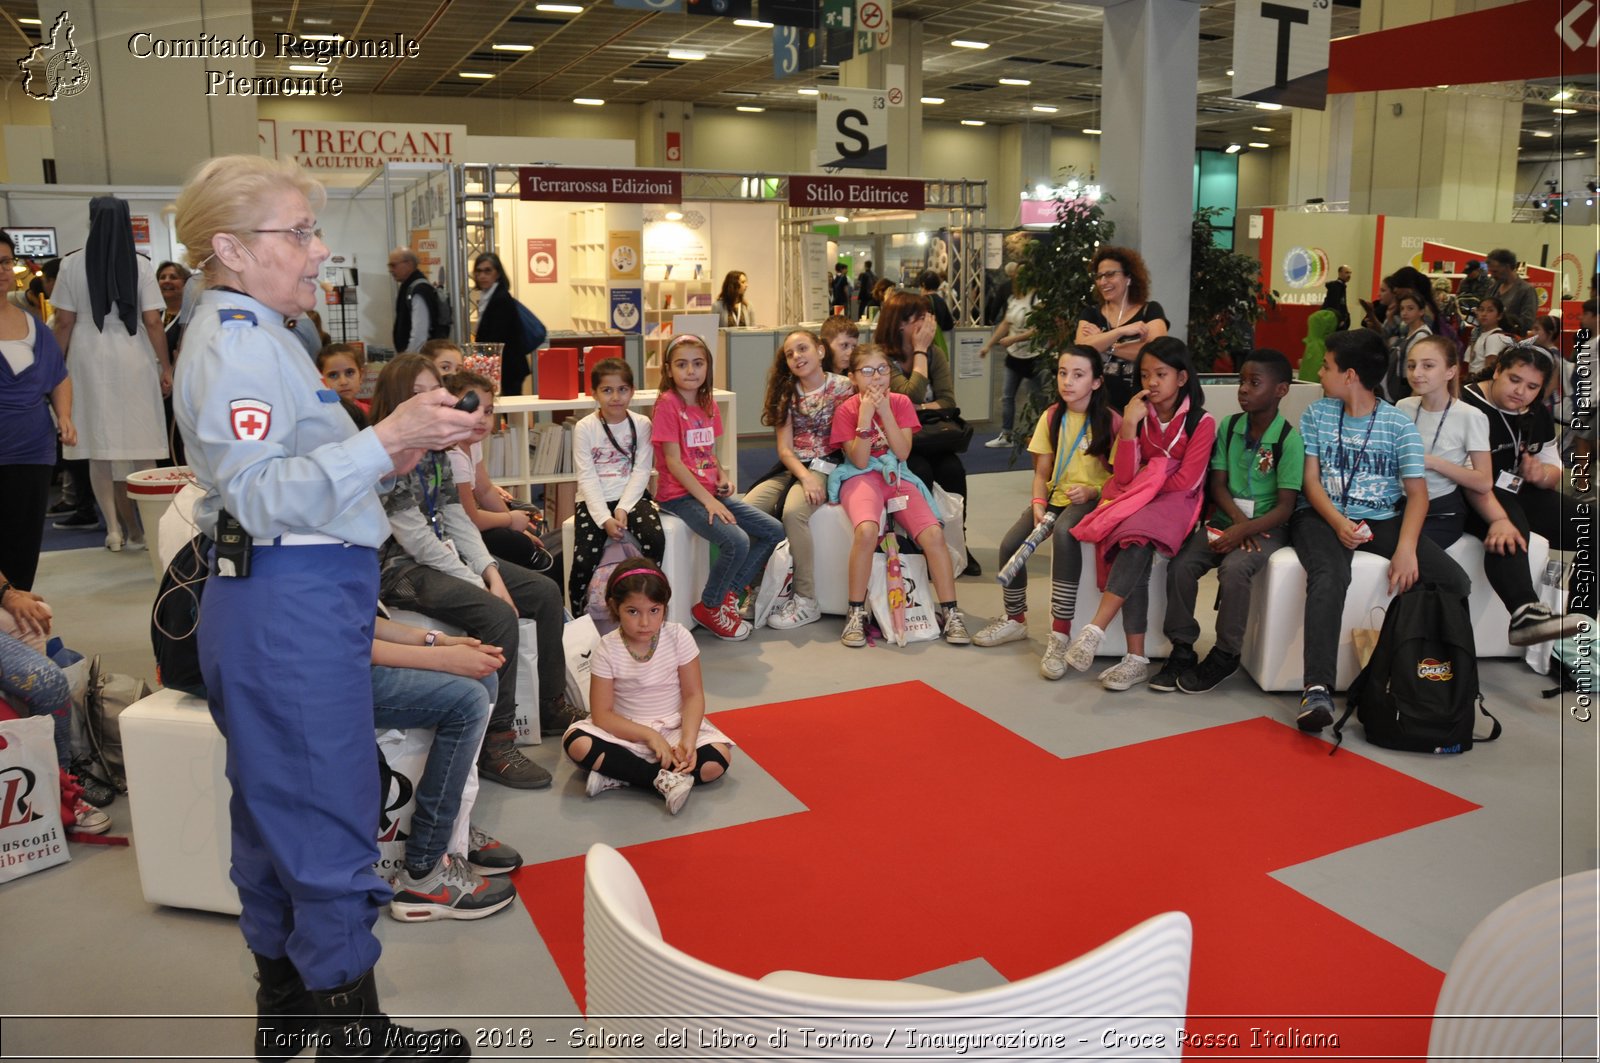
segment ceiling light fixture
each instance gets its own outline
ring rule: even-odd
[[[332,25],[332,19],[319,18],[307,16],[303,21],[308,25]]]
[[[25,25],[42,26],[42,20],[35,18],[28,18],[24,17],[18,19],[19,24]]]
[[[848,223],[851,219],[845,215],[836,215],[834,218],[835,222],[842,223]]]
[[[1028,79],[1006,77],[1002,77],[998,79],[999,85],[1024,87],[1029,86],[1033,83]]]
[[[1058,112],[1059,108],[1055,106],[1049,105],[1036,104],[1031,108],[1034,112],[1052,114]]]
[[[941,105],[945,103],[945,98],[934,96],[924,96],[920,98],[920,102],[925,105]]]
[[[950,40],[951,46],[961,48],[977,50],[987,50],[990,46],[988,42],[973,41],[957,39]]]
[[[535,10],[540,12],[553,13],[581,14],[585,9],[580,5],[564,4],[542,4],[535,4]]]
[[[672,210],[666,212],[664,215],[665,220],[670,221],[681,221],[685,215],[680,211]]]
[[[820,91],[819,89],[802,87],[797,90],[798,94],[809,96],[815,96],[819,95]]]
[[[667,55],[669,59],[685,61],[698,61],[706,59],[706,53],[700,51],[674,48],[668,50]]]
[[[769,29],[774,27],[773,23],[752,19],[734,19],[733,25],[744,28],[761,29]]]
[[[1572,95],[1571,90],[1563,89],[1550,97],[1551,102],[1561,102],[1570,99]]]
[[[473,72],[463,71],[458,73],[459,77],[464,79],[487,80],[493,79],[495,75],[483,72]]]
[[[1242,150],[1242,146],[1237,143],[1231,143],[1224,149],[1226,153],[1232,155],[1237,154]]]
[[[737,112],[750,113],[764,113],[765,107],[756,106],[740,105],[735,108]]]
[[[1255,107],[1262,110],[1275,111],[1282,110],[1284,105],[1261,101],[1255,103]]]
[[[1253,131],[1268,133],[1274,132],[1273,127],[1251,126]]]
[[[492,45],[492,50],[496,51],[500,51],[524,53],[532,52],[535,46],[528,44],[508,44],[496,43]]]
[[[291,72],[304,73],[314,73],[318,74],[326,72],[326,68],[315,65],[306,65],[294,64],[287,67]]]
[[[1102,135],[1102,130],[1098,128],[1086,127],[1081,130],[1084,135],[1098,136]]]
[[[1225,72],[1225,76],[1232,77],[1235,75],[1234,69],[1227,69]]]
[[[1536,138],[1551,138],[1555,135],[1552,131],[1539,130],[1531,131],[1531,135]]]
[[[603,106],[605,102],[603,99],[595,98],[587,98],[582,97],[578,98],[574,98],[572,102],[577,105],[588,106]]]
[[[1271,146],[1265,142],[1248,142],[1248,147],[1256,149],[1266,149]]]
[[[1577,109],[1559,107],[1557,108],[1553,108],[1552,113],[1559,115],[1574,115],[1578,113]]]
[[[640,78],[613,78],[613,83],[620,85],[647,85],[649,80]]]
[[[982,120],[966,119],[962,119],[960,124],[971,127],[981,127],[987,124]]]

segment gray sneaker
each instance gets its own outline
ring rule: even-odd
[[[1082,672],[1087,671],[1092,665],[1097,651],[1104,637],[1104,631],[1092,624],[1084,625],[1065,653],[1065,661],[1072,669]]]
[[[972,637],[967,631],[961,611],[953,608],[946,614],[942,632],[943,640],[953,645],[966,645],[972,643]]]
[[[846,647],[857,648],[864,647],[867,641],[865,630],[867,615],[866,610],[860,607],[850,608],[847,615],[844,629],[840,640]]]
[[[390,905],[390,915],[397,920],[407,922],[443,919],[474,920],[489,916],[507,907],[515,899],[515,888],[509,880],[491,880],[472,872],[465,857],[445,855],[430,871],[419,877],[414,877],[404,868],[395,880],[395,893]]]
[[[478,760],[479,776],[513,788],[534,790],[550,788],[553,780],[550,773],[527,758],[516,746],[511,731],[488,737]]]
[[[1300,710],[1296,720],[1298,728],[1302,731],[1310,733],[1319,733],[1333,722],[1334,712],[1334,705],[1331,695],[1326,687],[1318,685],[1307,688],[1303,693]]]
[[[1150,673],[1150,664],[1147,659],[1139,658],[1127,653],[1119,662],[1100,673],[1099,679],[1103,687],[1109,690],[1118,691],[1126,690],[1146,680]]]
[[[1003,617],[986,626],[973,636],[973,643],[981,647],[992,647],[1015,641],[1025,640],[1027,636],[1027,629],[1025,624],[1009,617]]]
[[[1043,678],[1053,681],[1061,679],[1064,675],[1067,667],[1067,654],[1070,643],[1067,634],[1051,630],[1046,651],[1040,663],[1040,673]]]

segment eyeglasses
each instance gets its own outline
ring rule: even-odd
[[[1122,275],[1126,272],[1122,270],[1112,270],[1094,274],[1092,278],[1095,282],[1106,280]]]
[[[886,364],[872,366],[863,366],[858,368],[856,372],[869,377],[887,375],[891,373],[891,367]]]
[[[16,260],[14,257],[7,256],[9,257],[0,258],[0,269],[11,269],[15,266]]]
[[[302,247],[308,247],[313,240],[322,240],[324,231],[320,228],[300,228],[292,227],[277,229],[259,229],[250,231],[259,234],[281,233],[293,235]]]

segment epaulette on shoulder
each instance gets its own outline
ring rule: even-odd
[[[253,327],[258,325],[257,317],[251,311],[240,308],[221,308],[219,312],[221,323],[225,326],[242,327],[246,325]]]

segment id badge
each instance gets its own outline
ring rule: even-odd
[[[1233,500],[1236,506],[1247,519],[1253,519],[1255,515],[1255,500],[1252,498],[1234,498]]]
[[[896,495],[887,499],[886,508],[889,513],[896,513],[906,510],[909,501],[905,495]]]
[[[451,553],[459,558],[459,551],[452,538],[446,537],[441,540],[442,543]]]
[[[1519,493],[1524,480],[1519,476],[1507,470],[1501,472],[1496,479],[1495,487],[1514,494]]]
[[[819,457],[812,460],[809,466],[810,469],[822,475],[827,475],[835,470],[837,466],[823,458]]]

